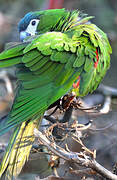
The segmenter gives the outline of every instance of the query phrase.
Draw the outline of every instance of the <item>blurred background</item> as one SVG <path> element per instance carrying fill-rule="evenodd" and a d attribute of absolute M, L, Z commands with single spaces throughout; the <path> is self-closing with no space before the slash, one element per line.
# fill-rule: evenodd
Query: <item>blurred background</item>
<path fill-rule="evenodd" d="M 70 10 L 77 9 L 87 14 L 96 17 L 91 21 L 98 26 L 105 32 L 106 32 L 109 38 L 113 51 L 111 58 L 111 66 L 106 75 L 102 83 L 112 87 L 117 88 L 117 1 L 113 0 L 53 0 L 0 0 L 0 53 L 4 50 L 6 43 L 10 42 L 19 41 L 19 36 L 17 28 L 17 25 L 19 21 L 27 12 L 47 9 L 60 8 L 65 8 Z M 95 124 L 97 128 L 102 128 L 108 126 L 111 122 L 115 125 L 105 130 L 93 132 L 89 132 L 88 136 L 88 140 L 85 140 L 88 147 L 93 149 L 97 149 L 97 160 L 108 169 L 112 170 L 113 165 L 117 162 L 117 140 L 116 136 L 117 128 L 116 120 L 117 122 L 117 101 L 116 97 L 113 97 L 111 105 L 111 109 L 109 113 L 104 115 L 98 116 L 95 119 Z M 15 86 L 16 86 L 15 72 L 15 68 L 0 69 L 0 117 L 4 116 L 9 111 L 12 104 Z M 35 179 L 35 174 L 39 175 L 39 169 L 35 169 L 39 166 L 35 161 L 31 161 L 25 168 L 24 173 L 29 175 L 20 177 L 23 179 Z M 3 136 L 4 138 L 0 139 L 0 145 L 7 143 L 9 133 Z M 44 163 L 44 168 L 48 169 L 48 165 Z M 93 101 L 89 97 L 89 101 Z M 31 171 L 31 175 L 27 174 Z M 82 117 L 78 119 L 84 119 Z M 100 101 L 105 98 L 100 99 Z M 46 174 L 44 170 L 42 171 Z M 51 174 L 49 170 L 48 172 Z"/>

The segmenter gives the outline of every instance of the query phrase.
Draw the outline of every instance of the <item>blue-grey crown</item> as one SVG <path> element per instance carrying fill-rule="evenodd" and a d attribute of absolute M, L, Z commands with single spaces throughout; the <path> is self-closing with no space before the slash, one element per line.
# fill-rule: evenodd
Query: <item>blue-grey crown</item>
<path fill-rule="evenodd" d="M 19 32 L 24 31 L 25 31 L 31 20 L 35 18 L 39 18 L 36 16 L 37 15 L 33 13 L 35 12 L 30 12 L 28 13 L 22 18 L 18 24 L 18 30 Z"/>

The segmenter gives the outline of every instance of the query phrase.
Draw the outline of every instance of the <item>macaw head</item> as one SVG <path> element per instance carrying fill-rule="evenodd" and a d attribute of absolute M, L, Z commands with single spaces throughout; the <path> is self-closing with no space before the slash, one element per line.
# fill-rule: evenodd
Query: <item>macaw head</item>
<path fill-rule="evenodd" d="M 40 34 L 47 32 L 56 31 L 60 31 L 60 30 L 59 26 L 69 14 L 69 12 L 64 9 L 50 9 L 52 10 L 47 10 L 41 11 L 31 12 L 25 15 L 21 20 L 18 25 L 18 29 L 20 34 L 20 40 L 22 40 L 22 41 L 28 36 L 32 36 Z M 60 22 L 61 20 L 61 23 Z"/>

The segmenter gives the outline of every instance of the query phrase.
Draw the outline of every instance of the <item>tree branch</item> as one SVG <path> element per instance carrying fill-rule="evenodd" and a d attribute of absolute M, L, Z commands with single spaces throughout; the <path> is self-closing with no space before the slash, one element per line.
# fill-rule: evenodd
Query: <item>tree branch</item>
<path fill-rule="evenodd" d="M 92 169 L 104 177 L 112 180 L 117 180 L 117 176 L 108 170 L 106 169 L 102 166 L 92 157 L 82 152 L 78 153 L 69 151 L 69 152 L 62 148 L 57 145 L 49 140 L 46 136 L 46 135 L 36 129 L 34 129 L 34 135 L 39 138 L 39 139 L 43 144 L 44 145 L 56 155 L 59 156 L 59 157 L 65 159 L 63 160 L 71 161 L 78 164 Z"/>

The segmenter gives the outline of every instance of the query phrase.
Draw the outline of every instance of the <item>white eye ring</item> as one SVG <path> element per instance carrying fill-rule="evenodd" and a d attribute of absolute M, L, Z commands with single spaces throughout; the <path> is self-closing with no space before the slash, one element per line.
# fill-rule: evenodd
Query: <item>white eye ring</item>
<path fill-rule="evenodd" d="M 37 27 L 39 23 L 40 20 L 38 19 L 32 19 L 27 27 L 28 28 L 24 31 L 26 32 L 30 34 L 31 34 L 31 36 L 35 35 L 37 31 Z"/>
<path fill-rule="evenodd" d="M 28 26 L 31 26 L 29 25 L 33 26 L 37 26 L 39 22 L 39 19 L 32 19 L 29 24 Z"/>

